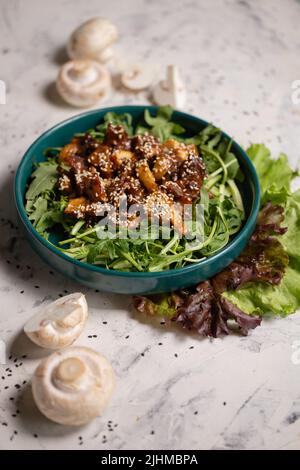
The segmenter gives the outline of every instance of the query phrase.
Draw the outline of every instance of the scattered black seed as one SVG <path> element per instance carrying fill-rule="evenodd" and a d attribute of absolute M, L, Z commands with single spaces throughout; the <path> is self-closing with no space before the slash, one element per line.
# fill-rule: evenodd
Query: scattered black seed
<path fill-rule="evenodd" d="M 10 260 L 6 260 L 6 263 L 9 264 L 10 264 Z"/>
<path fill-rule="evenodd" d="M 2 422 L 2 426 L 8 426 L 7 422 Z"/>
<path fill-rule="evenodd" d="M 113 431 L 113 428 L 109 428 L 108 431 Z"/>
<path fill-rule="evenodd" d="M 20 294 L 23 294 L 24 292 L 24 290 L 22 290 L 21 289 Z"/>
<path fill-rule="evenodd" d="M 16 414 L 20 414 L 20 410 L 18 409 L 16 409 Z"/>
<path fill-rule="evenodd" d="M 6 372 L 10 370 L 8 366 L 5 370 Z"/>
<path fill-rule="evenodd" d="M 25 380 L 22 382 L 23 384 L 24 385 L 28 382 Z"/>
<path fill-rule="evenodd" d="M 177 359 L 178 355 L 176 352 L 174 355 Z"/>
<path fill-rule="evenodd" d="M 161 321 L 160 323 L 161 325 L 165 325 L 165 321 Z"/>
<path fill-rule="evenodd" d="M 14 397 L 10 397 L 9 400 L 13 401 L 14 399 Z"/>
<path fill-rule="evenodd" d="M 10 377 L 12 376 L 12 375 L 11 373 L 6 376 Z"/>
<path fill-rule="evenodd" d="M 140 355 L 144 357 L 144 353 L 140 353 L 142 354 Z"/>
<path fill-rule="evenodd" d="M 15 358 L 13 362 L 16 363 L 17 362 L 17 358 Z"/>
<path fill-rule="evenodd" d="M 224 401 L 223 404 L 225 407 L 227 403 Z"/>
<path fill-rule="evenodd" d="M 194 346 L 190 346 L 189 349 L 194 349 Z"/>
<path fill-rule="evenodd" d="M 54 272 L 50 270 L 49 273 L 50 275 L 54 275 Z"/>
<path fill-rule="evenodd" d="M 194 411 L 194 415 L 197 415 L 198 413 L 198 411 Z"/>
<path fill-rule="evenodd" d="M 5 390 L 9 388 L 9 386 L 5 386 L 4 388 Z"/>
<path fill-rule="evenodd" d="M 32 268 L 28 265 L 26 265 L 27 270 L 30 270 Z"/>
<path fill-rule="evenodd" d="M 18 415 L 15 414 L 10 415 L 14 418 Z"/>
<path fill-rule="evenodd" d="M 95 293 L 99 293 L 100 292 L 97 288 L 95 291 Z"/>
<path fill-rule="evenodd" d="M 14 434 L 17 435 L 18 433 L 18 431 L 16 430 L 14 430 Z"/>
<path fill-rule="evenodd" d="M 78 438 L 81 442 L 83 440 L 82 436 L 78 436 Z"/>
<path fill-rule="evenodd" d="M 88 338 L 92 338 L 92 335 L 88 335 Z"/>
<path fill-rule="evenodd" d="M 16 269 L 20 269 L 20 265 L 18 263 L 16 266 Z"/>
<path fill-rule="evenodd" d="M 69 291 L 65 289 L 64 292 L 65 293 L 67 294 L 68 292 Z"/>
<path fill-rule="evenodd" d="M 23 359 L 27 358 L 27 355 L 25 354 L 23 355 L 22 356 Z"/>
<path fill-rule="evenodd" d="M 101 322 L 105 325 L 107 324 L 107 321 L 105 321 Z"/>
<path fill-rule="evenodd" d="M 159 342 L 158 344 L 159 346 L 163 345 L 163 343 Z"/>
<path fill-rule="evenodd" d="M 33 435 L 34 438 L 38 438 L 38 435 L 37 434 L 33 434 Z"/>
<path fill-rule="evenodd" d="M 33 286 L 37 289 L 41 287 L 38 285 Z"/>
<path fill-rule="evenodd" d="M 63 293 L 62 295 L 60 292 L 59 297 L 63 297 Z"/>
<path fill-rule="evenodd" d="M 129 335 L 128 335 L 124 338 L 127 339 L 131 336 Z"/>
<path fill-rule="evenodd" d="M 18 384 L 16 384 L 14 385 L 16 389 L 20 389 L 22 387 Z"/>
<path fill-rule="evenodd" d="M 5 380 L 5 376 L 2 376 L 1 379 L 4 380 Z"/>
<path fill-rule="evenodd" d="M 93 337 L 96 338 L 97 338 L 97 335 L 94 334 Z"/>
<path fill-rule="evenodd" d="M 153 429 L 150 434 L 153 435 L 155 434 L 155 431 Z"/>
<path fill-rule="evenodd" d="M 12 359 L 12 355 L 10 355 L 9 358 L 10 361 Z"/>

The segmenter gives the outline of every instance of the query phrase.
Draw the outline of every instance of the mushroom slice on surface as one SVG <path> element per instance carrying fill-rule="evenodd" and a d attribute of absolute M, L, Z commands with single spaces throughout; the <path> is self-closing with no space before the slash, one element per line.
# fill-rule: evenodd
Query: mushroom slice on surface
<path fill-rule="evenodd" d="M 88 306 L 84 295 L 80 293 L 74 293 L 58 299 L 44 307 L 27 322 L 24 327 L 25 334 L 36 344 L 41 347 L 51 349 L 58 349 L 66 347 L 70 345 L 78 338 L 82 331 L 86 322 L 88 315 Z"/>
<path fill-rule="evenodd" d="M 74 60 L 64 64 L 61 68 L 56 81 L 57 90 L 61 97 L 68 103 L 77 107 L 87 107 L 92 106 L 101 100 L 105 99 L 109 95 L 111 88 L 111 78 L 109 73 L 104 66 L 95 61 L 89 60 Z"/>
<path fill-rule="evenodd" d="M 32 389 L 35 402 L 40 411 L 49 419 L 58 423 L 68 425 L 83 425 L 100 415 L 108 403 L 115 386 L 115 376 L 111 365 L 105 357 L 90 348 L 82 347 L 71 347 L 65 350 L 54 353 L 42 360 L 35 372 L 32 381 Z"/>
<path fill-rule="evenodd" d="M 155 67 L 152 68 L 146 65 L 132 65 L 125 68 L 121 74 L 121 82 L 123 86 L 130 90 L 135 91 L 139 91 L 148 88 L 152 85 L 155 80 L 156 75 L 156 71 Z"/>
<path fill-rule="evenodd" d="M 107 62 L 113 56 L 113 52 L 110 46 L 118 40 L 118 32 L 116 26 L 107 19 L 100 17 L 96 17 L 87 21 L 74 30 L 69 39 L 67 46 L 67 50 L 68 54 L 71 59 L 91 59 L 100 62 Z"/>
<path fill-rule="evenodd" d="M 183 82 L 182 81 L 177 67 L 173 65 L 169 65 L 167 69 L 167 75 L 166 80 L 161 81 L 154 87 L 153 94 L 153 99 L 157 105 L 169 105 L 175 108 L 180 109 L 184 107 L 186 99 L 186 90 Z"/>

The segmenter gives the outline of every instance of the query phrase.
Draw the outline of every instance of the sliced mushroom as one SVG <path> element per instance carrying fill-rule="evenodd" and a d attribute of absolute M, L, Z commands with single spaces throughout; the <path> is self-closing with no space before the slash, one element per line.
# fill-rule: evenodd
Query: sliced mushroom
<path fill-rule="evenodd" d="M 169 65 L 167 69 L 167 75 L 166 80 L 159 82 L 155 87 L 153 91 L 153 97 L 156 104 L 161 105 L 169 105 L 175 108 L 183 108 L 185 104 L 186 98 L 186 90 L 184 85 L 180 77 L 179 72 L 177 67 L 173 65 Z"/>
<path fill-rule="evenodd" d="M 109 401 L 115 385 L 114 373 L 111 365 L 105 357 L 90 348 L 82 347 L 72 347 L 65 350 L 54 353 L 42 360 L 35 372 L 32 381 L 32 389 L 35 402 L 40 411 L 50 420 L 67 425 L 83 425 L 101 414 Z"/>
<path fill-rule="evenodd" d="M 156 70 L 154 67 L 152 68 L 146 65 L 132 65 L 123 70 L 121 77 L 121 82 L 123 86 L 130 90 L 135 91 L 139 91 L 148 88 L 152 85 L 155 80 Z"/>
<path fill-rule="evenodd" d="M 101 65 L 97 62 L 89 60 L 76 60 L 68 62 L 61 67 L 56 83 L 57 89 L 62 98 L 68 103 L 77 107 L 89 107 L 106 98 L 111 90 L 111 78 L 109 73 L 104 66 Z"/>
<path fill-rule="evenodd" d="M 67 45 L 67 50 L 68 54 L 71 59 L 91 59 L 100 62 L 107 62 L 113 56 L 113 52 L 110 46 L 118 40 L 118 32 L 116 26 L 107 19 L 101 17 L 97 17 L 91 19 L 84 23 L 76 29 L 74 31 L 71 35 Z"/>
<path fill-rule="evenodd" d="M 84 295 L 80 293 L 74 293 L 58 299 L 43 308 L 36 314 L 25 324 L 24 329 L 25 334 L 36 344 L 44 348 L 53 349 L 58 349 L 66 347 L 70 345 L 78 338 L 82 331 L 86 322 L 88 315 L 88 306 Z"/>

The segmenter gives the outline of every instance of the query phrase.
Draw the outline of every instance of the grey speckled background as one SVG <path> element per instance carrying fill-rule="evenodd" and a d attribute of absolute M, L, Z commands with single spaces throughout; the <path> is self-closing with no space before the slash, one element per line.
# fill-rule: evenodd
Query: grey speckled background
<path fill-rule="evenodd" d="M 300 315 L 296 314 L 288 318 L 267 321 L 247 338 L 233 337 L 212 341 L 202 340 L 151 324 L 133 315 L 128 307 L 131 299 L 118 296 L 110 296 L 84 289 L 91 309 L 90 320 L 78 343 L 91 346 L 104 353 L 111 359 L 117 373 L 118 385 L 111 404 L 103 416 L 83 429 L 71 429 L 50 423 L 40 415 L 32 403 L 29 384 L 31 374 L 43 352 L 30 346 L 20 332 L 33 307 L 79 287 L 51 271 L 31 250 L 16 228 L 12 191 L 13 172 L 26 148 L 42 131 L 77 112 L 56 98 L 52 84 L 64 55 L 63 47 L 70 31 L 83 20 L 96 15 L 107 16 L 119 26 L 121 39 L 116 49 L 119 55 L 135 61 L 142 59 L 162 65 L 173 62 L 180 66 L 189 90 L 186 111 L 196 114 L 222 127 L 244 145 L 252 141 L 266 142 L 275 153 L 285 150 L 294 166 L 298 165 L 300 146 L 299 137 L 300 107 L 291 103 L 291 82 L 300 78 L 300 2 L 295 0 L 216 0 L 209 2 L 202 0 L 129 0 L 125 2 L 93 0 L 10 1 L 0 0 L 0 78 L 8 84 L 7 105 L 0 105 L 0 222 L 1 226 L 0 295 L 0 338 L 7 342 L 8 362 L 1 367 L 0 388 L 0 448 L 48 449 L 62 448 L 77 449 L 133 448 L 158 449 L 254 449 L 300 449 L 300 367 L 291 362 L 293 340 L 300 340 Z M 107 104 L 147 103 L 146 95 L 124 95 L 119 89 Z"/>

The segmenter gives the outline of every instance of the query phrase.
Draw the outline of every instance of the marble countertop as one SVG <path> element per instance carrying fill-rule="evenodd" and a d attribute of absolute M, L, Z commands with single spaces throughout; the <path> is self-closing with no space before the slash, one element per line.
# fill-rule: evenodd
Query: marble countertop
<path fill-rule="evenodd" d="M 8 362 L 0 367 L 0 449 L 300 449 L 300 366 L 292 362 L 293 343 L 300 340 L 300 313 L 284 319 L 267 320 L 247 337 L 228 337 L 212 341 L 199 339 L 166 327 L 154 325 L 131 312 L 130 298 L 104 294 L 83 288 L 53 272 L 31 249 L 18 231 L 12 192 L 14 172 L 25 149 L 42 131 L 78 112 L 59 101 L 52 85 L 59 66 L 65 59 L 64 45 L 70 31 L 84 20 L 97 15 L 106 16 L 118 25 L 120 37 L 115 53 L 132 61 L 142 60 L 162 66 L 172 63 L 179 65 L 188 87 L 188 101 L 184 109 L 222 127 L 245 146 L 250 142 L 266 142 L 275 154 L 285 151 L 294 167 L 299 163 L 300 143 L 299 138 L 300 106 L 291 102 L 291 83 L 299 77 L 300 39 L 299 35 L 300 1 L 218 0 L 131 0 L 126 2 L 97 0 L 6 1 L 0 0 L 0 79 L 7 83 L 7 104 L 0 106 L 0 231 L 0 339 L 6 343 Z M 66 293 L 80 290 L 85 293 L 90 307 L 89 323 L 77 343 L 90 346 L 102 352 L 112 361 L 117 377 L 117 387 L 111 403 L 103 415 L 84 428 L 66 428 L 45 420 L 33 405 L 29 383 L 33 370 L 45 352 L 31 346 L 21 333 L 24 322 L 31 314 L 32 308 Z M 131 95 L 118 90 L 106 104 L 148 103 L 147 94 Z"/>

